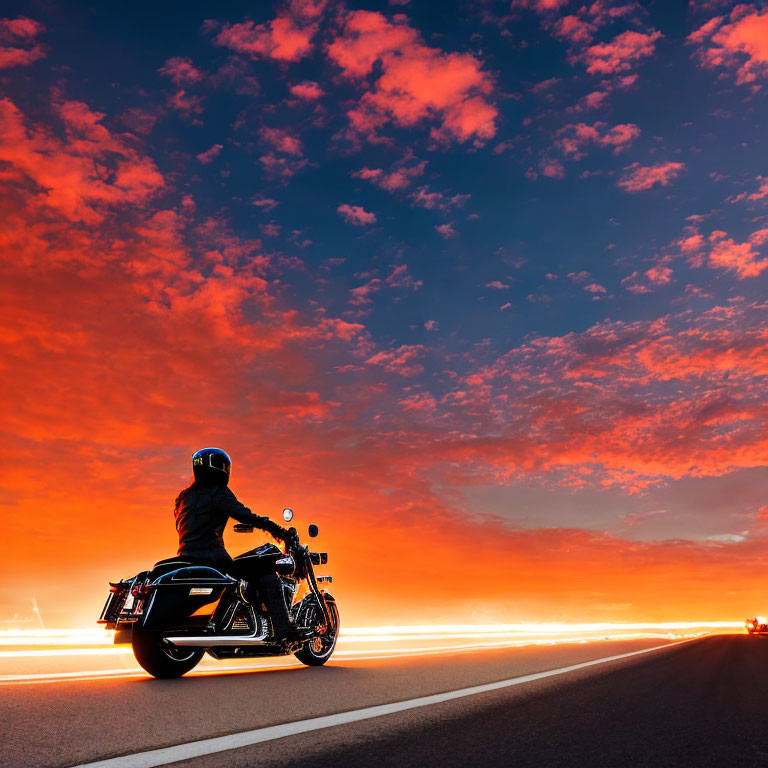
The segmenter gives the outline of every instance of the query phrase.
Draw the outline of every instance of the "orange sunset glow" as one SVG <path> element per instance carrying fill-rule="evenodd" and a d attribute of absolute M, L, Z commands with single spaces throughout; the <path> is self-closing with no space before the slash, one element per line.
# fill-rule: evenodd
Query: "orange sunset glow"
<path fill-rule="evenodd" d="M 699 4 L 669 32 L 665 11 L 606 13 L 585 7 L 561 24 L 543 2 L 513 2 L 511 12 L 437 19 L 397 2 L 355 9 L 321 0 L 294 0 L 211 19 L 190 15 L 180 26 L 114 23 L 103 8 L 77 26 L 59 12 L 27 11 L 0 19 L 0 389 L 2 556 L 0 564 L 0 632 L 94 627 L 109 585 L 176 553 L 173 500 L 190 479 L 192 453 L 216 445 L 232 456 L 231 489 L 253 512 L 276 519 L 290 505 L 300 534 L 316 522 L 344 627 L 361 628 L 423 650 L 419 626 L 446 626 L 446 648 L 470 625 L 596 624 L 614 627 L 670 623 L 731 628 L 768 609 L 768 427 L 766 413 L 768 350 L 766 180 L 753 158 L 764 155 L 765 12 L 751 5 L 724 17 Z M 509 57 L 509 26 L 520 23 L 539 41 Z M 264 537 L 232 532 L 224 537 L 232 555 L 260 544 Z M 119 37 L 121 61 L 102 62 Z M 352 635 L 342 635 L 341 654 L 356 648 Z"/>

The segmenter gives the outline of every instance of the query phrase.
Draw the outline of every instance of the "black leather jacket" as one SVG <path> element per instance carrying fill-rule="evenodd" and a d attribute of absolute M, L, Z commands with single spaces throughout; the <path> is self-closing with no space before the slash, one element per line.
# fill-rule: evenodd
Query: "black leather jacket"
<path fill-rule="evenodd" d="M 283 528 L 266 517 L 255 515 L 237 499 L 233 492 L 227 486 L 207 486 L 195 482 L 182 496 L 175 510 L 176 526 L 179 537 L 178 555 L 214 561 L 229 559 L 222 537 L 226 525 L 230 517 L 240 522 L 264 530 L 277 538 L 282 538 L 285 533 Z"/>

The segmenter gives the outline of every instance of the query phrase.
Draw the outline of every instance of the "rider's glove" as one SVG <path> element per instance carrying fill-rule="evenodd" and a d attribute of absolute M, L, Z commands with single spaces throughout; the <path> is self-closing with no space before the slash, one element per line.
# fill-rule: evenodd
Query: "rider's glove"
<path fill-rule="evenodd" d="M 299 543 L 298 532 L 294 527 L 288 529 L 284 529 L 281 537 L 284 542 L 289 549 L 297 547 Z"/>

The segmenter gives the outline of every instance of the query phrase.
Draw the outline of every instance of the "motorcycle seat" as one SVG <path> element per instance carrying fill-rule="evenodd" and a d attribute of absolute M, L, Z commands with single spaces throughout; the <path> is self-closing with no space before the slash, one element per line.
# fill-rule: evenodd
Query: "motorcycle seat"
<path fill-rule="evenodd" d="M 193 564 L 189 561 L 177 556 L 178 557 L 169 558 L 158 561 L 153 567 L 150 573 L 151 577 L 155 578 L 161 575 L 177 569 L 189 566 Z"/>

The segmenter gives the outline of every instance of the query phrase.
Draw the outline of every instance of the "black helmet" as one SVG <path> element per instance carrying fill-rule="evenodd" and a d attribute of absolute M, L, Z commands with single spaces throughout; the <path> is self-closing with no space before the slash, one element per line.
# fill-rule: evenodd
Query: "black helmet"
<path fill-rule="evenodd" d="M 192 467 L 195 481 L 208 485 L 227 485 L 230 476 L 231 460 L 226 452 L 217 448 L 205 448 L 196 452 L 192 458 Z"/>

